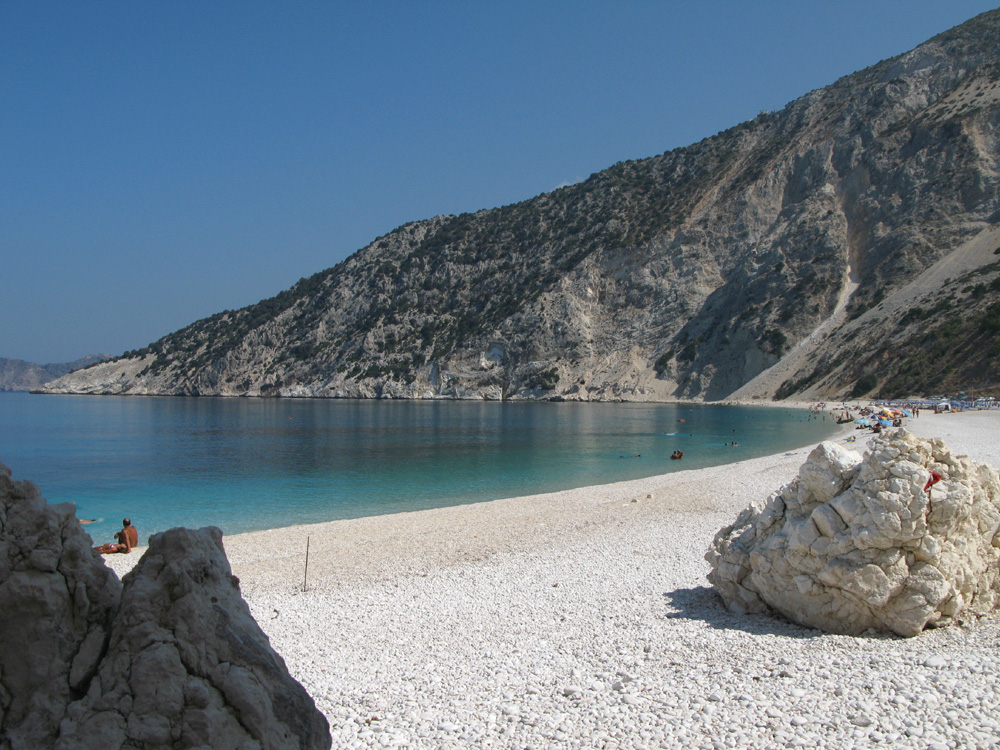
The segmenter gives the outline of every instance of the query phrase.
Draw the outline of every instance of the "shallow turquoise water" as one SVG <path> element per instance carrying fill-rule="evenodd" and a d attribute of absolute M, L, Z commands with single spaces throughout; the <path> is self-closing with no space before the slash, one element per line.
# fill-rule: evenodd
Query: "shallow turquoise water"
<path fill-rule="evenodd" d="M 811 419 L 805 410 L 702 405 L 372 401 L 38 396 L 21 393 L 0 393 L 0 461 L 13 469 L 15 479 L 31 479 L 50 502 L 76 502 L 79 517 L 100 519 L 86 528 L 97 541 L 109 541 L 127 514 L 139 530 L 142 544 L 149 534 L 175 526 L 217 525 L 228 533 L 443 506 L 599 484 L 718 464 L 786 451 L 833 435 L 834 422 Z M 683 461 L 670 461 L 669 454 L 678 447 L 686 453 Z"/>

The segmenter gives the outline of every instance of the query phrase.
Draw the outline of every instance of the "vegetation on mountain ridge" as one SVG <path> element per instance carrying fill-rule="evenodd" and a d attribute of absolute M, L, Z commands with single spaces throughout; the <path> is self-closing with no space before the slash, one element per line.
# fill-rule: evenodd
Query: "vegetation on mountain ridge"
<path fill-rule="evenodd" d="M 910 51 L 697 143 L 646 159 L 621 162 L 578 183 L 505 207 L 416 222 L 399 227 L 332 268 L 307 277 L 273 298 L 196 322 L 97 371 L 118 373 L 142 360 L 125 378 L 96 378 L 94 388 L 124 392 L 401 397 L 724 398 L 787 354 L 842 309 L 846 325 L 866 321 L 897 290 L 1000 217 L 996 172 L 1000 123 L 1000 12 L 989 12 Z M 848 393 L 875 368 L 878 389 L 893 393 L 978 379 L 998 383 L 990 298 L 996 293 L 992 273 L 984 273 L 981 292 L 962 293 L 963 311 L 924 302 L 901 314 L 896 325 L 864 327 L 865 342 L 830 339 L 829 351 L 785 380 L 778 395 Z M 960 355 L 970 367 L 932 368 L 926 362 Z M 840 299 L 849 280 L 854 292 Z"/>

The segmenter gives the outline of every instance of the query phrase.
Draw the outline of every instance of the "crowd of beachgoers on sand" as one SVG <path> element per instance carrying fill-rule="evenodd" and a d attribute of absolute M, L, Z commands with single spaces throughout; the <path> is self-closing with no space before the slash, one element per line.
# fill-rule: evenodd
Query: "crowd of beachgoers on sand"
<path fill-rule="evenodd" d="M 855 430 L 878 434 L 887 428 L 904 426 L 906 420 L 919 418 L 922 412 L 926 414 L 956 413 L 969 410 L 986 410 L 1000 408 L 1000 403 L 993 397 L 973 399 L 963 397 L 950 398 L 938 397 L 927 399 L 887 400 L 874 400 L 863 404 L 859 401 L 852 404 L 843 401 L 838 407 L 831 407 L 832 414 L 838 424 L 853 424 Z M 809 405 L 813 414 L 823 414 L 828 407 L 825 402 L 816 402 Z"/>

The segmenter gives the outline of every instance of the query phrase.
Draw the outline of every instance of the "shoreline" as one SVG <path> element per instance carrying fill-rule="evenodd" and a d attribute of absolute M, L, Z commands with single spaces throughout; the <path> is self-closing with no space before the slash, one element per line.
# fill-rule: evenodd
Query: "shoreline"
<path fill-rule="evenodd" d="M 428 471 L 415 460 L 393 467 L 392 446 L 402 442 L 390 439 L 388 449 L 364 456 L 329 445 L 314 424 L 312 405 L 287 403 L 287 410 L 271 398 L 269 406 L 252 398 L 248 413 L 270 428 L 293 437 L 298 426 L 317 445 L 306 448 L 318 457 L 297 476 L 294 466 L 244 470 L 245 461 L 231 472 L 196 463 L 193 480 L 172 478 L 174 465 L 190 465 L 185 455 L 141 453 L 136 467 L 112 460 L 102 474 L 73 476 L 63 468 L 72 466 L 73 452 L 62 456 L 41 450 L 24 456 L 23 441 L 4 439 L 0 458 L 13 466 L 17 476 L 36 477 L 52 502 L 78 502 L 78 516 L 97 520 L 89 530 L 95 542 L 110 539 L 119 529 L 118 517 L 134 518 L 143 543 L 149 535 L 176 526 L 218 526 L 228 535 L 441 505 L 464 504 L 649 476 L 695 466 L 785 450 L 789 446 L 830 435 L 837 427 L 809 419 L 807 405 L 796 402 L 774 404 L 772 408 L 690 402 L 685 405 L 585 404 L 513 404 L 514 412 L 507 412 L 501 404 L 472 405 L 471 415 L 485 414 L 490 426 L 499 426 L 460 451 L 444 450 Z M 537 442 L 554 430 L 556 444 L 540 445 L 538 455 L 521 450 L 521 459 L 503 458 L 506 447 L 519 440 L 507 428 L 507 413 L 527 423 L 526 438 Z M 696 414 L 704 408 L 717 428 L 692 437 L 669 414 L 690 411 Z M 581 459 L 567 453 L 577 436 L 558 437 L 558 428 L 549 424 L 550 414 L 565 424 L 594 421 L 594 439 L 589 439 L 587 425 L 580 429 Z M 65 411 L 44 409 L 44 400 L 23 393 L 25 399 L 13 401 L 12 417 L 33 419 Z M 411 414 L 436 426 L 437 404 L 408 404 L 402 412 L 388 404 L 389 413 Z M 165 399 L 144 399 L 134 413 L 181 414 L 189 407 L 173 408 Z M 668 461 L 662 446 L 687 449 L 688 436 L 693 449 L 683 462 Z M 323 419 L 336 420 L 354 409 L 327 411 L 328 403 L 312 399 Z M 120 471 L 135 477 L 130 483 L 114 483 L 102 492 L 104 477 Z M 131 446 L 116 447 L 117 432 L 108 435 L 108 455 L 127 456 Z M 105 413 L 102 404 L 82 409 L 68 409 L 67 414 Z M 216 400 L 222 416 L 243 415 L 243 407 L 231 409 Z M 212 446 L 194 443 L 191 456 L 209 455 Z M 619 433 L 614 423 L 619 413 L 632 423 Z M 723 447 L 732 427 L 740 449 Z M 456 461 L 465 454 L 478 462 L 478 469 Z M 122 399 L 110 411 L 134 412 Z M 458 446 L 461 436 L 446 430 L 444 436 Z M 726 425 L 728 411 L 739 412 L 732 425 Z M 172 430 L 185 442 L 187 436 L 170 421 Z M 642 453 L 642 461 L 610 461 L 617 458 L 633 458 Z M 372 463 L 373 475 L 364 463 L 371 458 L 386 459 Z M 557 450 L 571 460 L 550 459 Z M 404 470 L 413 473 L 412 493 Z M 189 402 L 201 413 L 195 399 L 175 399 Z M 509 470 L 491 472 L 503 462 Z M 86 453 L 88 445 L 70 446 Z M 782 424 L 785 420 L 810 424 Z M 517 465 L 526 458 L 524 471 Z"/>
<path fill-rule="evenodd" d="M 227 538 L 237 544 L 224 543 L 233 565 L 253 564 L 255 576 L 276 581 L 293 579 L 296 566 L 304 576 L 304 548 L 296 553 L 290 539 L 319 538 L 334 543 L 318 555 L 312 547 L 308 574 L 320 585 L 326 576 L 367 580 L 421 571 L 427 567 L 486 560 L 494 555 L 521 553 L 558 542 L 564 533 L 582 532 L 612 522 L 616 509 L 643 503 L 656 507 L 659 513 L 703 511 L 726 496 L 741 479 L 729 475 L 753 475 L 785 470 L 791 479 L 815 442 L 786 452 L 709 467 L 659 474 L 644 478 L 466 504 L 249 532 Z M 709 496 L 694 498 L 692 491 L 719 473 L 727 476 Z M 257 564 L 274 564 L 273 548 L 290 545 L 279 569 L 256 570 Z M 840 442 L 854 430 L 845 430 L 829 439 Z"/>
<path fill-rule="evenodd" d="M 695 469 L 685 469 L 641 478 L 553 491 L 445 506 L 249 531 L 224 536 L 223 541 L 231 566 L 266 564 L 267 570 L 255 570 L 255 574 L 273 581 L 287 581 L 297 565 L 304 575 L 306 537 L 318 536 L 329 542 L 325 552 L 310 551 L 310 576 L 320 579 L 337 571 L 339 576 L 359 577 L 392 574 L 428 564 L 465 561 L 523 546 L 527 549 L 550 537 L 569 511 L 578 514 L 572 526 L 599 522 L 601 506 L 611 503 L 636 503 L 680 490 L 682 507 L 690 502 L 683 496 L 687 488 L 710 480 L 717 473 L 747 472 L 753 474 L 781 469 L 789 476 L 774 489 L 790 480 L 816 441 L 783 452 Z M 120 577 L 131 569 L 147 548 L 139 545 L 130 556 L 112 555 L 104 558 Z M 811 404 L 801 402 L 769 402 L 732 405 L 810 410 Z M 453 541 L 453 531 L 472 528 L 487 520 L 495 525 L 466 536 L 463 545 Z M 826 440 L 842 442 L 856 430 L 845 424 Z M 380 554 L 375 562 L 368 550 L 381 547 Z M 580 514 L 595 515 L 584 523 Z M 294 540 L 299 540 L 302 549 L 296 550 Z"/>
<path fill-rule="evenodd" d="M 223 542 L 253 616 L 328 718 L 335 747 L 493 748 L 558 747 L 856 747 L 882 743 L 892 747 L 977 747 L 995 741 L 1000 695 L 999 617 L 906 638 L 830 636 L 770 617 L 736 615 L 726 610 L 705 579 L 709 565 L 702 559 L 713 536 L 752 500 L 765 498 L 794 477 L 813 444 L 783 454 L 608 485 L 467 505 L 236 535 Z M 998 466 L 1000 412 L 967 412 L 907 419 L 906 428 L 923 437 L 940 436 L 956 452 Z M 106 557 L 111 567 L 134 563 L 138 555 Z M 306 537 L 310 540 L 308 586 L 303 590 Z M 847 428 L 835 437 L 838 444 L 857 431 Z"/>
<path fill-rule="evenodd" d="M 381 513 L 369 516 L 356 516 L 312 523 L 300 523 L 226 534 L 223 540 L 229 554 L 229 541 L 247 537 L 258 537 L 262 543 L 271 546 L 281 546 L 287 535 L 308 534 L 312 528 L 324 533 L 330 524 L 361 524 L 381 527 L 382 523 L 365 524 L 373 519 L 398 517 L 410 519 L 417 513 L 447 513 L 452 510 L 495 503 L 524 505 L 538 503 L 558 502 L 571 495 L 598 493 L 606 489 L 614 496 L 623 494 L 647 492 L 670 483 L 677 475 L 692 476 L 694 472 L 710 472 L 736 464 L 787 456 L 815 446 L 818 442 L 810 442 L 779 453 L 732 461 L 694 469 L 684 469 L 627 480 L 521 495 L 515 495 L 485 500 L 469 500 L 451 505 L 413 510 Z M 765 407 L 812 411 L 816 402 L 779 401 L 745 402 L 705 402 L 684 401 L 675 403 L 692 405 Z M 839 440 L 853 432 L 851 426 L 843 425 L 841 430 L 831 422 L 833 433 L 826 440 Z M 109 560 L 118 560 L 110 566 L 122 575 L 135 564 L 112 556 Z M 147 549 L 144 544 L 134 549 L 141 555 Z M 823 414 L 831 413 L 833 408 L 825 408 Z M 631 491 L 628 486 L 633 484 L 637 485 Z"/>

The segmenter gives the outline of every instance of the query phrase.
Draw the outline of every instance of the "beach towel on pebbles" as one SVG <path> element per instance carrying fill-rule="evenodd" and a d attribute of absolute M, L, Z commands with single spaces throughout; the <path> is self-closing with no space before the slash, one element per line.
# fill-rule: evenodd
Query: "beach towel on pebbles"
<path fill-rule="evenodd" d="M 732 525 L 719 530 L 706 557 L 712 567 L 708 578 L 730 608 L 743 613 L 776 612 L 797 623 L 831 632 L 857 635 L 871 629 L 913 637 L 926 627 L 948 625 L 964 614 L 984 614 L 994 610 L 1000 600 L 1000 486 L 996 469 L 953 454 L 940 439 L 924 440 L 900 428 L 875 438 L 865 457 L 831 442 L 822 443 L 813 450 L 794 480 L 762 503 L 746 508 Z"/>

